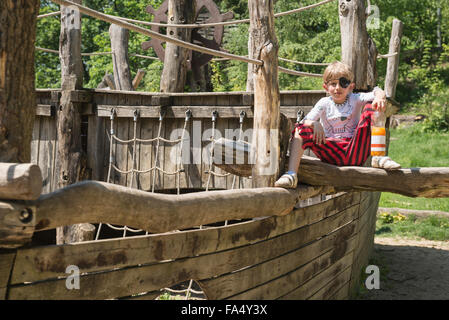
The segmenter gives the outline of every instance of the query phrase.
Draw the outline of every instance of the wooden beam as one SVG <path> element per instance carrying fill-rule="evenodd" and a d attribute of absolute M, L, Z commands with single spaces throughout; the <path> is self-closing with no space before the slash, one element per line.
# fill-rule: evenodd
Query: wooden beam
<path fill-rule="evenodd" d="M 109 33 L 111 41 L 112 59 L 113 63 L 114 75 L 114 82 L 116 90 L 125 90 L 130 91 L 134 90 L 132 83 L 130 70 L 129 63 L 128 50 L 129 30 L 121 27 L 114 24 L 110 24 Z"/>
<path fill-rule="evenodd" d="M 0 202 L 0 248 L 5 248 L 10 249 L 22 246 L 31 240 L 33 234 L 35 229 L 36 215 L 35 216 L 36 209 L 34 206 L 12 202 Z"/>
<path fill-rule="evenodd" d="M 83 85 L 83 69 L 81 55 L 81 13 L 72 6 L 61 6 L 61 23 L 60 46 L 61 74 L 61 95 L 60 106 L 57 116 L 57 121 L 58 153 L 59 161 L 55 169 L 56 188 L 62 188 L 80 180 L 85 167 L 85 155 L 82 149 L 81 138 L 81 125 L 80 102 L 74 102 L 73 96 L 76 95 L 78 101 L 79 95 L 74 90 L 82 89 Z M 59 244 L 73 242 L 77 235 L 80 241 L 86 238 L 80 230 L 84 229 L 77 226 L 62 225 L 57 230 L 56 242 Z M 83 0 L 75 0 L 74 3 L 81 4 Z"/>
<path fill-rule="evenodd" d="M 42 189 L 42 183 L 43 181 L 40 167 L 34 164 L 3 163 L 0 163 L 0 199 L 19 200 L 35 200 L 41 195 Z"/>
<path fill-rule="evenodd" d="M 340 167 L 325 163 L 316 158 L 303 156 L 301 160 L 298 176 L 300 182 L 316 186 L 330 186 L 335 192 L 346 191 L 379 191 L 396 193 L 411 197 L 421 197 L 432 198 L 449 197 L 449 168 L 444 167 L 426 168 L 412 168 L 389 171 L 381 169 L 367 167 L 347 166 Z M 221 139 L 216 142 L 216 148 L 224 148 L 226 154 L 217 153 L 222 159 L 214 158 L 214 164 L 224 170 L 240 176 L 249 177 L 252 172 L 252 164 L 237 162 L 236 154 L 240 154 L 240 159 L 244 159 L 248 158 L 248 151 L 250 147 L 248 143 L 230 141 L 225 139 Z M 227 163 L 223 161 L 227 155 Z M 232 157 L 232 161 L 228 160 Z"/>
<path fill-rule="evenodd" d="M 263 65 L 255 68 L 254 73 L 254 111 L 252 149 L 251 155 L 254 160 L 254 164 L 252 174 L 252 186 L 256 188 L 273 186 L 279 171 L 278 161 L 280 157 L 279 137 L 280 107 L 280 94 L 278 82 L 278 51 L 279 47 L 275 32 L 274 9 L 274 0 L 249 0 L 248 4 L 250 16 L 250 29 L 254 56 L 255 54 L 263 61 Z"/>
<path fill-rule="evenodd" d="M 30 203 L 36 207 L 37 217 L 36 230 L 45 230 L 64 225 L 88 222 L 93 223 L 103 222 L 140 228 L 150 232 L 159 233 L 228 220 L 287 214 L 292 210 L 299 198 L 298 191 L 278 188 L 266 188 L 242 190 L 233 190 L 215 191 L 177 195 L 154 194 L 117 185 L 102 182 L 84 181 L 69 186 L 51 193 L 43 195 L 37 200 Z"/>
<path fill-rule="evenodd" d="M 160 92 L 183 92 L 186 81 L 187 72 L 190 68 L 190 63 L 192 51 L 167 41 L 165 50 L 164 65 L 161 77 L 160 86 Z M 168 0 L 167 27 L 167 35 L 185 42 L 191 42 L 192 29 L 170 27 L 170 24 L 174 24 L 193 23 L 195 19 L 195 11 L 196 1 L 184 0 Z"/>
<path fill-rule="evenodd" d="M 341 36 L 342 62 L 350 66 L 354 74 L 356 86 L 356 90 L 368 90 L 367 78 L 368 54 L 368 35 L 366 25 L 365 0 L 354 0 L 350 1 L 344 0 L 339 0 L 339 7 L 340 29 Z"/>
<path fill-rule="evenodd" d="M 403 24 L 399 19 L 394 19 L 393 22 L 391 36 L 389 46 L 389 54 L 396 53 L 397 54 L 388 58 L 386 75 L 385 82 L 385 92 L 387 97 L 395 98 L 396 88 L 397 83 L 398 79 L 399 55 L 401 46 L 401 41 L 403 29 Z"/>

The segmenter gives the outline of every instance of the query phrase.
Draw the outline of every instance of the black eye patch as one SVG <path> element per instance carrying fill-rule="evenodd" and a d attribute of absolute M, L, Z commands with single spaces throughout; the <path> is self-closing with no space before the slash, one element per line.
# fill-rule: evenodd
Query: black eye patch
<path fill-rule="evenodd" d="M 346 88 L 350 85 L 351 81 L 344 77 L 340 77 L 342 78 L 339 78 L 339 83 L 342 88 Z"/>

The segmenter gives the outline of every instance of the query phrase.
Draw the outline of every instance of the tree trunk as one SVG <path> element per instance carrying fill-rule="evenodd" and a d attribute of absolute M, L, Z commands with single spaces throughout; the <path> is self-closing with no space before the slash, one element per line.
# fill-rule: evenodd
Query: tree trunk
<path fill-rule="evenodd" d="M 254 73 L 254 119 L 252 145 L 252 159 L 254 164 L 252 172 L 252 182 L 254 188 L 273 186 L 279 171 L 278 160 L 280 156 L 279 143 L 280 99 L 280 95 L 278 83 L 278 42 L 275 34 L 274 15 L 273 8 L 274 4 L 272 0 L 249 0 L 248 3 L 250 15 L 250 30 L 254 48 L 254 56 L 263 61 L 263 65 L 255 68 Z"/>
<path fill-rule="evenodd" d="M 247 71 L 247 80 L 246 91 L 250 92 L 254 92 L 254 75 L 256 66 L 254 64 L 248 63 L 247 66 L 248 70 Z M 248 42 L 248 50 L 249 58 L 253 58 L 254 60 L 255 50 L 255 45 L 253 41 L 251 29 L 252 26 L 250 25 L 249 37 Z"/>
<path fill-rule="evenodd" d="M 111 24 L 109 31 L 111 42 L 111 47 L 113 63 L 114 77 L 115 86 L 116 90 L 120 90 L 133 91 L 134 89 L 132 82 L 130 70 L 129 65 L 128 48 L 129 34 L 129 30 L 125 29 L 114 24 Z"/>
<path fill-rule="evenodd" d="M 186 76 L 190 66 L 191 50 L 183 48 L 171 43 L 166 43 L 164 63 L 164 66 L 161 78 L 160 87 L 161 92 L 183 92 L 186 81 Z M 168 7 L 168 24 L 186 24 L 193 23 L 195 18 L 195 1 L 189 0 L 169 0 Z M 181 28 L 167 27 L 167 35 L 184 41 L 191 42 L 191 29 L 185 28 Z"/>
<path fill-rule="evenodd" d="M 355 90 L 367 90 L 369 89 L 367 81 L 368 61 L 368 35 L 366 25 L 365 0 L 339 0 L 339 11 L 341 36 L 342 62 L 348 64 L 351 68 L 354 74 L 356 86 Z"/>
<path fill-rule="evenodd" d="M 61 6 L 61 32 L 60 37 L 61 85 L 62 88 L 60 106 L 57 116 L 58 153 L 59 163 L 56 167 L 57 172 L 56 179 L 58 189 L 63 188 L 71 184 L 78 182 L 82 173 L 86 166 L 86 158 L 82 150 L 81 137 L 81 116 L 79 112 L 80 104 L 71 101 L 71 91 L 82 88 L 83 80 L 83 70 L 81 56 L 81 14 L 77 8 Z M 82 231 L 85 228 L 81 226 L 66 226 L 57 229 L 56 243 L 61 244 L 85 240 L 87 238 Z M 76 0 L 75 2 L 81 4 L 83 0 Z"/>
<path fill-rule="evenodd" d="M 403 29 L 403 24 L 400 20 L 394 19 L 392 29 L 390 41 L 389 46 L 389 54 L 398 53 L 393 56 L 388 58 L 386 78 L 385 79 L 385 90 L 386 96 L 395 99 L 396 87 L 398 79 L 399 53 L 400 53 L 402 33 Z"/>
<path fill-rule="evenodd" d="M 10 162 L 25 163 L 31 161 L 31 143 L 36 107 L 34 61 L 36 25 L 36 17 L 39 11 L 40 0 L 0 0 L 0 7 L 0 162 Z"/>

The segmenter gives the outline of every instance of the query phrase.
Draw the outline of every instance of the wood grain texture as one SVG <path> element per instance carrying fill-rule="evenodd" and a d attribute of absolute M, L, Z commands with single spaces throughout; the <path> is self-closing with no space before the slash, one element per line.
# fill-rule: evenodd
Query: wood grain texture
<path fill-rule="evenodd" d="M 360 200 L 360 193 L 350 193 L 336 197 L 315 205 L 293 210 L 290 214 L 282 216 L 273 216 L 253 221 L 244 222 L 227 226 L 212 227 L 202 230 L 193 230 L 112 240 L 105 240 L 60 246 L 47 246 L 31 248 L 23 248 L 18 251 L 17 264 L 12 277 L 12 283 L 30 282 L 63 276 L 65 275 L 62 266 L 71 265 L 82 265 L 85 272 L 92 272 L 112 269 L 116 267 L 123 267 L 154 263 L 159 261 L 184 258 L 194 256 L 209 254 L 263 241 L 318 222 L 344 211 L 349 210 L 355 214 L 354 210 L 358 210 L 358 204 Z"/>
<path fill-rule="evenodd" d="M 42 191 L 42 176 L 40 168 L 34 164 L 4 163 L 0 163 L 0 199 L 21 200 L 34 200 L 38 198 Z"/>

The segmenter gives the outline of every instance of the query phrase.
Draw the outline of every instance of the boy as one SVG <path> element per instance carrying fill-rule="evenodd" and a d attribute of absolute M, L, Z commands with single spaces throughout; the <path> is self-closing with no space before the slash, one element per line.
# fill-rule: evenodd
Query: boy
<path fill-rule="evenodd" d="M 296 188 L 297 184 L 297 174 L 301 158 L 306 148 L 310 148 L 322 161 L 339 166 L 362 166 L 371 153 L 371 135 L 370 131 L 372 116 L 375 111 L 384 112 L 386 107 L 386 97 L 384 91 L 377 87 L 372 92 L 355 94 L 351 92 L 355 86 L 353 73 L 348 66 L 337 61 L 327 67 L 323 76 L 323 87 L 330 96 L 320 99 L 300 124 L 296 124 L 292 139 L 288 168 L 288 172 L 281 176 L 275 183 L 275 187 Z M 400 165 L 387 156 L 372 156 L 372 167 L 388 169 L 399 169 Z M 368 104 L 372 100 L 372 105 Z"/>

